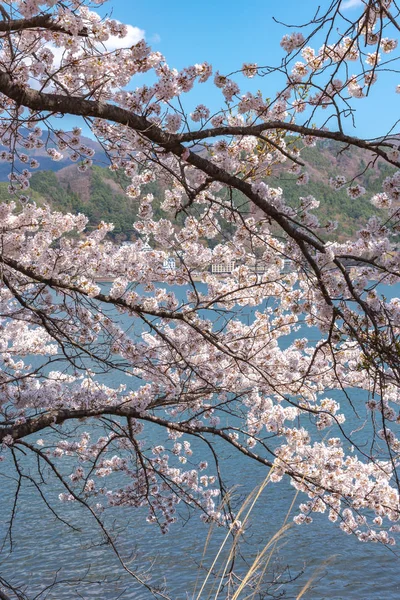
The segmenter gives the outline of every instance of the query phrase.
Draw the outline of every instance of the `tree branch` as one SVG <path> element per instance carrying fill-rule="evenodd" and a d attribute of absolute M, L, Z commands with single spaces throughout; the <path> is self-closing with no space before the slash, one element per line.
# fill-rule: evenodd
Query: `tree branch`
<path fill-rule="evenodd" d="M 29 29 L 44 29 L 52 31 L 64 33 L 68 35 L 73 35 L 64 27 L 57 23 L 51 15 L 45 14 L 47 15 L 38 15 L 30 18 L 20 19 L 5 19 L 0 22 L 0 32 L 17 32 Z M 89 33 L 86 27 L 79 31 L 77 35 L 81 37 L 88 37 Z"/>

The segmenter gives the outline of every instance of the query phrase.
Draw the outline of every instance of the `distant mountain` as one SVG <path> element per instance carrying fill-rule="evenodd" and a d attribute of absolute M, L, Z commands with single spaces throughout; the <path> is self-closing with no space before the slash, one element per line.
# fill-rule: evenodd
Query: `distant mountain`
<path fill-rule="evenodd" d="M 298 206 L 300 196 L 312 195 L 321 203 L 315 214 L 319 217 L 321 224 L 331 220 L 336 220 L 339 224 L 336 234 L 337 240 L 351 237 L 370 216 L 377 213 L 377 209 L 369 202 L 373 195 L 382 190 L 382 183 L 385 178 L 393 174 L 396 169 L 382 160 L 375 160 L 374 164 L 372 154 L 359 148 L 348 148 L 334 141 L 327 140 L 318 142 L 316 146 L 304 148 L 300 157 L 306 166 L 302 169 L 310 174 L 309 182 L 305 185 L 297 186 L 297 176 L 283 172 L 277 177 L 269 178 L 268 183 L 273 186 L 280 186 L 288 203 L 293 206 Z M 366 189 L 366 193 L 355 199 L 351 199 L 346 192 L 347 185 L 339 190 L 333 190 L 329 184 L 329 177 L 344 176 L 349 184 L 353 182 L 358 183 Z"/>
<path fill-rule="evenodd" d="M 116 173 L 107 168 L 93 166 L 83 173 L 79 172 L 76 165 L 70 165 L 57 171 L 48 171 L 38 172 L 33 175 L 30 181 L 32 190 L 40 201 L 45 201 L 54 208 L 65 212 L 84 213 L 89 219 L 90 225 L 96 227 L 100 221 L 113 222 L 115 227 L 114 235 L 123 234 L 124 240 L 133 233 L 133 223 L 136 219 L 138 203 L 127 196 L 125 190 L 131 181 L 122 173 Z"/>
<path fill-rule="evenodd" d="M 67 151 L 61 160 L 57 161 L 52 160 L 47 153 L 46 147 L 38 149 L 30 150 L 23 148 L 19 149 L 22 153 L 26 154 L 31 158 L 35 158 L 40 164 L 39 171 L 58 171 L 66 167 L 74 164 L 68 157 Z M 81 136 L 81 143 L 96 151 L 93 159 L 95 164 L 99 166 L 107 166 L 110 162 L 100 143 L 88 137 Z M 8 181 L 8 176 L 10 169 L 9 163 L 4 161 L 0 161 L 0 181 Z M 48 139 L 47 147 L 54 148 L 56 144 L 52 141 L 50 134 L 44 133 L 41 139 L 46 143 Z M 21 170 L 27 166 L 16 159 L 16 167 Z"/>

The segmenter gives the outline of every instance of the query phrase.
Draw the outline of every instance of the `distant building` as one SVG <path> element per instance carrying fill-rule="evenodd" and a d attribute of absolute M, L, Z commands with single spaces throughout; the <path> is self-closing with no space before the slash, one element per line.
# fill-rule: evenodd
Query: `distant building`
<path fill-rule="evenodd" d="M 163 269 L 168 270 L 176 270 L 176 261 L 174 257 L 169 257 L 163 260 Z"/>
<path fill-rule="evenodd" d="M 153 248 L 149 245 L 148 240 L 147 238 L 143 245 L 141 251 L 144 252 L 148 252 L 153 250 Z"/>
<path fill-rule="evenodd" d="M 149 236 L 146 236 L 141 249 L 142 252 L 148 252 L 153 250 L 149 243 Z M 123 241 L 121 245 L 121 246 L 126 247 L 135 246 L 137 242 L 127 241 Z"/>
<path fill-rule="evenodd" d="M 251 264 L 247 264 L 247 265 L 251 272 L 256 273 L 263 273 L 267 271 L 269 267 L 268 266 L 265 262 L 254 262 Z"/>
<path fill-rule="evenodd" d="M 234 260 L 229 262 L 221 263 L 215 263 L 211 265 L 211 272 L 214 274 L 231 273 L 235 268 L 235 264 Z"/>

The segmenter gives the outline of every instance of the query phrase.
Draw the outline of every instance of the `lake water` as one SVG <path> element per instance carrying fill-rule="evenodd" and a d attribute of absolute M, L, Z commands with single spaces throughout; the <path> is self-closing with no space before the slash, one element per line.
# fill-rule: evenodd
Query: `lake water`
<path fill-rule="evenodd" d="M 59 600 L 79 598 L 103 600 L 145 600 L 151 597 L 150 593 L 134 582 L 120 567 L 109 545 L 105 544 L 87 512 L 76 504 L 59 504 L 58 495 L 63 490 L 55 478 L 47 475 L 48 484 L 40 487 L 48 501 L 54 503 L 60 516 L 81 529 L 80 533 L 73 531 L 54 517 L 30 482 L 26 480 L 20 491 L 13 531 L 13 552 L 6 546 L 0 556 L 0 575 L 15 584 L 26 588 L 30 598 L 55 581 L 59 583 L 38 599 Z M 380 599 L 394 600 L 400 598 L 400 569 L 399 550 L 373 544 L 364 544 L 342 532 L 323 515 L 316 515 L 312 525 L 293 525 L 284 539 L 280 539 L 270 563 L 269 573 L 280 573 L 285 598 L 294 598 L 310 578 L 314 578 L 312 586 L 303 597 L 312 600 L 361 600 Z M 146 509 L 111 509 L 106 516 L 108 524 L 118 537 L 118 546 L 123 556 L 132 558 L 130 565 L 133 570 L 141 567 L 152 571 L 153 582 L 163 583 L 164 577 L 173 600 L 194 599 L 207 572 L 200 565 L 206 544 L 204 566 L 209 568 L 226 533 L 221 529 L 214 530 L 208 542 L 210 530 L 194 513 L 189 520 L 185 508 L 180 508 L 181 518 L 164 537 L 155 526 L 145 522 Z M 255 505 L 243 543 L 242 554 L 251 561 L 284 523 L 296 493 L 286 480 L 278 484 L 268 484 Z M 234 488 L 237 504 L 266 478 L 268 470 L 218 443 L 216 447 L 221 455 L 221 468 L 225 478 Z M 4 462 L 0 464 L 0 532 L 2 540 L 7 530 L 7 522 L 14 499 L 15 483 L 12 464 Z M 283 583 L 304 570 L 304 574 L 292 583 Z M 400 297 L 400 286 L 391 290 L 391 295 Z M 156 440 L 160 434 L 155 427 L 151 433 Z M 354 394 L 353 401 L 362 400 L 362 394 Z M 215 597 L 204 592 L 200 600 Z M 305 496 L 298 496 L 298 502 L 306 500 Z M 36 473 L 34 461 L 29 467 Z M 387 287 L 383 292 L 389 296 Z"/>

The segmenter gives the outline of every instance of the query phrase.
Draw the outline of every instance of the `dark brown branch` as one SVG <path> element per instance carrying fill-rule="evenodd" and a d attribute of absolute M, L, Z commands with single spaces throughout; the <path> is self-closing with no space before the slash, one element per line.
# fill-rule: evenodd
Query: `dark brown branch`
<path fill-rule="evenodd" d="M 400 163 L 389 159 L 386 153 L 380 149 L 380 143 L 375 141 L 368 141 L 352 136 L 347 135 L 339 131 L 331 131 L 323 129 L 317 129 L 289 122 L 281 121 L 269 121 L 258 125 L 238 126 L 224 126 L 180 134 L 176 136 L 180 143 L 197 142 L 206 139 L 227 136 L 253 136 L 260 137 L 263 132 L 274 130 L 282 130 L 295 133 L 324 139 L 328 139 L 364 149 L 374 153 L 395 166 L 400 167 Z"/>
<path fill-rule="evenodd" d="M 159 145 L 179 158 L 188 150 L 181 144 L 183 142 L 227 135 L 254 135 L 259 137 L 264 130 L 282 129 L 308 135 L 335 140 L 372 151 L 394 165 L 400 166 L 400 164 L 387 159 L 386 153 L 379 148 L 376 142 L 372 143 L 337 132 L 317 130 L 279 121 L 274 121 L 257 125 L 238 127 L 223 127 L 186 134 L 169 134 L 143 117 L 112 104 L 98 101 L 86 100 L 76 96 L 65 96 L 58 94 L 40 92 L 13 82 L 12 78 L 6 73 L 0 71 L 0 91 L 18 104 L 37 111 L 44 111 L 103 119 L 126 126 L 140 134 L 150 142 Z M 237 177 L 230 174 L 210 161 L 191 151 L 186 161 L 213 179 L 241 191 L 268 216 L 281 226 L 284 231 L 293 239 L 305 242 L 321 252 L 325 252 L 324 246 L 301 228 L 292 224 L 289 219 L 267 201 L 254 192 L 250 184 Z"/>
<path fill-rule="evenodd" d="M 150 414 L 144 414 L 130 407 L 121 405 L 96 409 L 57 409 L 30 419 L 24 423 L 8 429 L 6 434 L 0 428 L 0 441 L 7 435 L 13 435 L 16 444 L 20 444 L 27 447 L 36 452 L 50 464 L 54 470 L 54 466 L 45 455 L 26 442 L 22 438 L 45 428 L 52 424 L 61 424 L 69 420 L 96 417 L 107 415 L 138 419 L 156 424 L 167 429 L 190 435 L 209 434 L 220 438 L 235 448 L 244 455 L 269 468 L 274 468 L 274 463 L 266 458 L 256 453 L 241 443 L 231 435 L 231 428 L 219 428 L 205 425 L 194 427 L 186 423 L 169 421 Z M 310 478 L 295 472 L 289 465 L 283 469 L 286 474 L 296 480 L 314 486 L 320 484 Z M 88 509 L 92 512 L 85 502 L 73 493 L 61 477 L 61 480 L 68 490 L 79 502 L 86 505 Z M 326 491 L 334 491 L 327 487 Z M 60 477 L 57 471 L 56 476 Z"/>
<path fill-rule="evenodd" d="M 51 15 L 46 14 L 44 15 L 38 15 L 30 18 L 20 19 L 5 19 L 0 22 L 0 32 L 17 32 L 30 29 L 44 29 L 52 31 L 64 33 L 70 35 L 72 34 L 61 25 L 55 21 Z M 78 35 L 82 37 L 88 37 L 88 32 L 87 28 L 84 28 L 78 32 Z"/>
<path fill-rule="evenodd" d="M 43 111 L 104 119 L 127 126 L 140 134 L 149 141 L 160 146 L 180 158 L 187 150 L 181 142 L 208 137 L 214 137 L 228 135 L 255 135 L 259 137 L 264 130 L 283 129 L 303 134 L 332 139 L 373 151 L 378 155 L 388 160 L 386 154 L 374 144 L 337 132 L 317 130 L 279 121 L 275 121 L 247 127 L 223 127 L 192 133 L 175 135 L 167 133 L 143 117 L 130 112 L 115 105 L 91 100 L 85 100 L 79 97 L 40 92 L 13 82 L 12 78 L 6 73 L 0 71 L 0 91 L 14 101 L 33 110 Z M 278 210 L 267 201 L 254 192 L 251 185 L 239 178 L 228 173 L 210 161 L 191 151 L 186 161 L 213 179 L 241 191 L 268 216 L 281 226 L 284 231 L 293 239 L 305 242 L 321 252 L 325 252 L 324 245 L 300 228 L 294 225 Z M 387 161 L 399 166 L 397 162 Z"/>

